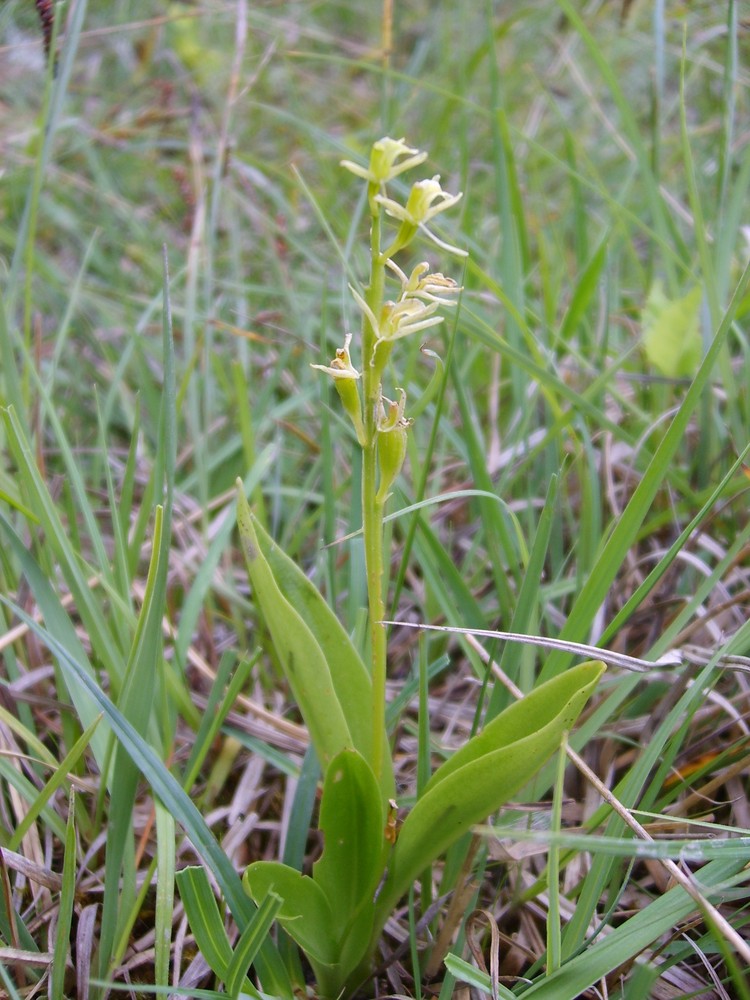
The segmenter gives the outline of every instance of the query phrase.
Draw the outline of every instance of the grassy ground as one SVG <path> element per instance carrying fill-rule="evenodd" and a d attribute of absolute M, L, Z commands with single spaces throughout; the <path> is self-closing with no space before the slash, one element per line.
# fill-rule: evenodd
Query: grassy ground
<path fill-rule="evenodd" d="M 427 339 L 441 386 L 412 428 L 409 457 L 390 510 L 432 502 L 391 520 L 396 620 L 518 632 L 596 645 L 635 660 L 614 660 L 570 743 L 593 773 L 553 763 L 479 838 L 435 868 L 386 929 L 379 993 L 449 996 L 467 981 L 503 997 L 750 997 L 748 915 L 750 595 L 748 253 L 750 28 L 739 3 L 395 3 L 390 26 L 387 3 L 233 2 L 64 4 L 55 79 L 47 72 L 34 4 L 9 0 L 0 9 L 0 456 L 0 593 L 2 597 L 0 732 L 0 987 L 6 996 L 96 997 L 108 981 L 140 997 L 156 987 L 190 996 L 223 987 L 185 917 L 174 873 L 201 858 L 226 907 L 230 952 L 248 916 L 234 873 L 259 857 L 308 864 L 321 846 L 309 832 L 317 776 L 238 559 L 231 485 L 240 474 L 266 527 L 316 582 L 357 642 L 365 642 L 363 557 L 358 536 L 330 545 L 359 528 L 359 469 L 338 401 L 308 365 L 329 358 L 359 317 L 345 285 L 365 279 L 367 240 L 358 185 L 337 165 L 342 157 L 363 161 L 373 140 L 388 134 L 430 151 L 429 170 L 464 198 L 441 234 L 469 251 L 460 312 Z M 391 714 L 403 807 L 407 807 L 427 751 L 460 745 L 485 710 L 495 712 L 512 698 L 502 677 L 524 691 L 574 662 L 570 651 L 396 627 L 390 632 Z M 396 379 L 416 401 L 436 370 L 414 337 L 405 343 Z M 419 666 L 431 676 L 429 698 L 419 696 Z"/>

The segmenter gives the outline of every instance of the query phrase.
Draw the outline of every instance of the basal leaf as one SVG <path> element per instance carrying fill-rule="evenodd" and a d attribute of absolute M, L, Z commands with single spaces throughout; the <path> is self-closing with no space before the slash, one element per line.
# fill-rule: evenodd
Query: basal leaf
<path fill-rule="evenodd" d="M 559 746 L 563 732 L 571 728 L 605 667 L 602 662 L 594 661 L 579 666 L 547 683 L 499 715 L 483 732 L 455 754 L 433 777 L 403 824 L 389 864 L 388 878 L 378 898 L 376 927 L 381 923 L 421 871 L 475 824 L 485 819 L 524 786 Z M 558 686 L 554 682 L 573 674 L 571 684 Z"/>
<path fill-rule="evenodd" d="M 385 812 L 378 785 L 369 765 L 356 751 L 344 751 L 333 760 L 326 775 L 321 803 L 319 826 L 324 835 L 323 854 L 313 867 L 313 879 L 322 889 L 330 902 L 339 942 L 343 941 L 355 918 L 365 906 L 372 912 L 373 895 L 384 870 L 387 844 L 384 836 Z M 361 947 L 363 952 L 370 937 L 368 928 Z M 356 951 L 356 943 L 350 946 Z"/>
<path fill-rule="evenodd" d="M 333 685 L 355 747 L 366 761 L 372 765 L 372 685 L 369 673 L 346 631 L 313 583 L 268 535 L 256 517 L 250 513 L 252 524 L 259 549 L 271 569 L 276 585 L 286 599 L 295 609 L 315 638 L 326 660 Z M 393 771 L 387 740 L 383 739 L 383 799 L 391 797 L 394 793 Z"/>
<path fill-rule="evenodd" d="M 455 771 L 491 752 L 525 738 L 558 719 L 563 708 L 582 691 L 586 693 L 571 720 L 572 724 L 604 669 L 604 664 L 599 661 L 591 661 L 576 666 L 537 687 L 526 696 L 510 705 L 490 722 L 475 736 L 454 753 L 433 775 L 424 790 L 424 795 Z"/>
<path fill-rule="evenodd" d="M 259 605 L 296 701 L 304 718 L 324 772 L 330 762 L 341 750 L 352 748 L 354 743 L 323 652 L 314 635 L 300 614 L 284 595 L 276 582 L 273 571 L 261 548 L 252 515 L 242 489 L 238 489 L 238 522 L 245 559 L 255 598 Z"/>
<path fill-rule="evenodd" d="M 335 966 L 338 958 L 336 937 L 333 931 L 333 915 L 326 895 L 313 879 L 279 862 L 260 861 L 250 865 L 242 878 L 245 889 L 258 906 L 270 893 L 278 896 L 283 902 L 275 917 L 310 959 L 327 966 Z"/>

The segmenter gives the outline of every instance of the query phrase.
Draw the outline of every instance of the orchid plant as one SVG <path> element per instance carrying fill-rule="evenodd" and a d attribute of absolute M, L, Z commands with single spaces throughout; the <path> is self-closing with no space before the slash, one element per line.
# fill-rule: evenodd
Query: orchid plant
<path fill-rule="evenodd" d="M 387 634 L 384 624 L 388 577 L 383 548 L 383 515 L 394 483 L 403 466 L 410 424 L 404 390 L 396 388 L 393 400 L 383 393 L 385 367 L 398 340 L 443 322 L 439 310 L 456 306 L 458 283 L 420 262 L 407 273 L 393 259 L 422 235 L 444 252 L 463 257 L 464 251 L 441 241 L 427 224 L 461 199 L 443 190 L 438 175 L 414 183 L 404 205 L 387 193 L 390 182 L 425 161 L 426 154 L 388 137 L 373 144 L 368 167 L 346 160 L 341 165 L 366 182 L 370 224 L 370 276 L 365 290 L 350 289 L 362 316 L 359 369 L 352 360 L 352 336 L 347 335 L 330 363 L 312 366 L 332 379 L 363 454 L 362 517 L 369 606 L 369 664 L 363 660 L 345 630 L 309 579 L 272 541 L 250 509 L 238 479 L 238 523 L 251 586 L 317 754 L 323 774 L 319 822 L 325 848 L 309 876 L 278 862 L 258 861 L 249 866 L 244 877 L 245 890 L 259 906 L 272 897 L 278 905 L 276 919 L 307 956 L 318 996 L 331 999 L 349 996 L 369 983 L 375 953 L 388 917 L 422 872 L 475 824 L 481 822 L 519 791 L 560 745 L 564 732 L 571 728 L 605 667 L 600 661 L 582 664 L 542 685 L 501 713 L 436 769 L 400 826 L 396 824 L 397 801 L 386 719 Z M 387 279 L 395 281 L 394 295 L 386 297 Z"/>

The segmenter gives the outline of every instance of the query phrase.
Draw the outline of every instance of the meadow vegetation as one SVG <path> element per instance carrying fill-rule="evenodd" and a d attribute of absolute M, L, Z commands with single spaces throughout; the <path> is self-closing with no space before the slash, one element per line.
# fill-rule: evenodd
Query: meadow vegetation
<path fill-rule="evenodd" d="M 443 321 L 400 339 L 379 373 L 396 406 L 402 386 L 412 424 L 394 410 L 404 449 L 385 510 L 387 677 L 370 772 L 352 764 L 352 787 L 376 778 L 391 848 L 436 771 L 500 716 L 526 720 L 518 698 L 605 661 L 536 775 L 407 879 L 411 889 L 382 896 L 382 928 L 352 993 L 450 998 L 466 988 L 500 998 L 750 998 L 748 913 L 750 714 L 750 335 L 750 26 L 740 4 L 547 0 L 458 3 L 211 0 L 48 4 L 6 0 L 0 14 L 0 996 L 268 996 L 335 995 L 341 984 L 289 918 L 278 884 L 251 893 L 242 872 L 277 872 L 276 861 L 310 876 L 325 847 L 327 750 L 288 674 L 283 630 L 250 566 L 257 551 L 328 642 L 365 664 L 373 660 L 361 499 L 369 433 L 350 421 L 331 380 L 314 371 L 351 343 L 352 366 L 361 369 L 359 333 L 370 264 L 368 189 L 340 161 L 367 167 L 373 142 L 388 135 L 428 153 L 416 174 L 394 177 L 387 194 L 404 204 L 412 180 L 439 174 L 443 189 L 463 196 L 430 224 L 447 250 L 418 236 L 397 259 L 406 279 L 423 260 L 458 282 Z M 39 8 L 57 13 L 45 50 Z M 236 533 L 238 476 L 244 535 Z"/>

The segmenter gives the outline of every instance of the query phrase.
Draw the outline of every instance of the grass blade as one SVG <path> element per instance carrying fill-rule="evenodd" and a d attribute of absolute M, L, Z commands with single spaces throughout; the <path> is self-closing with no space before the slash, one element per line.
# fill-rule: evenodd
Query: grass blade
<path fill-rule="evenodd" d="M 212 890 L 204 869 L 196 866 L 189 866 L 176 873 L 175 879 L 190 927 L 202 955 L 214 973 L 222 980 L 226 979 L 232 957 L 232 949 Z"/>
<path fill-rule="evenodd" d="M 68 802 L 68 820 L 66 830 L 65 846 L 60 903 L 57 913 L 57 925 L 55 935 L 54 957 L 51 969 L 51 981 L 50 1000 L 63 1000 L 65 984 L 65 973 L 70 954 L 69 942 L 75 898 L 76 872 L 76 857 L 77 841 L 75 825 L 75 791 L 71 789 Z"/>
<path fill-rule="evenodd" d="M 157 842 L 157 879 L 155 912 L 154 973 L 155 985 L 169 985 L 169 969 L 174 913 L 175 857 L 175 821 L 171 813 L 159 802 L 155 802 Z"/>
<path fill-rule="evenodd" d="M 0 594 L 0 602 L 10 609 L 35 632 L 60 662 L 70 679 L 81 685 L 100 706 L 119 742 L 129 753 L 135 765 L 151 785 L 155 793 L 185 831 L 196 849 L 210 867 L 238 926 L 243 930 L 254 911 L 253 904 L 244 892 L 239 877 L 208 827 L 202 815 L 174 777 L 134 728 L 62 645 L 19 607 Z M 292 988 L 275 948 L 267 940 L 258 959 L 257 967 L 267 992 L 276 992 L 282 997 L 291 998 Z"/>
<path fill-rule="evenodd" d="M 708 351 L 679 409 L 659 444 L 620 518 L 615 525 L 587 579 L 575 600 L 565 625 L 560 633 L 560 639 L 576 641 L 584 639 L 601 604 L 638 532 L 676 452 L 683 439 L 689 420 L 699 403 L 711 372 L 724 345 L 732 324 L 735 312 L 750 282 L 750 262 L 743 272 L 734 294 Z M 564 653 L 552 653 L 541 674 L 542 681 L 560 672 L 571 659 Z"/>

